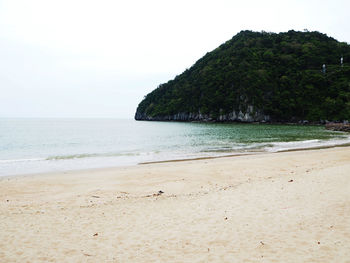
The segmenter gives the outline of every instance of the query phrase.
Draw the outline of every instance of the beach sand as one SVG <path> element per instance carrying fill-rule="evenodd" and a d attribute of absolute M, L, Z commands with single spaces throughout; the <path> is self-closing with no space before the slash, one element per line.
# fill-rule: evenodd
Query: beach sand
<path fill-rule="evenodd" d="M 130 167 L 112 168 L 24 176 L 0 177 L 0 262 L 350 262 L 350 147 L 335 148 L 293 152 L 271 153 L 225 158 L 140 165 Z"/>

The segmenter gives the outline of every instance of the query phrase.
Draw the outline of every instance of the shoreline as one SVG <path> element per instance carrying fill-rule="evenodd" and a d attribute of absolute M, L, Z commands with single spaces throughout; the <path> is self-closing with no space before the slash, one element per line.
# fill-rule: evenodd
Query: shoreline
<path fill-rule="evenodd" d="M 268 125 L 289 125 L 294 126 L 292 125 L 307 126 L 324 126 L 326 129 L 327 125 L 348 125 L 347 120 L 343 121 L 319 121 L 299 120 L 294 122 L 292 121 L 251 121 L 229 120 L 203 119 L 199 120 L 185 120 L 177 119 L 179 120 L 171 119 L 161 119 L 161 118 L 156 120 L 154 119 L 136 119 L 134 118 L 135 121 L 144 122 L 169 122 L 192 123 L 197 123 L 212 124 L 210 123 L 217 124 L 252 124 L 261 125 L 259 124 Z M 338 130 L 341 131 L 343 130 Z"/>
<path fill-rule="evenodd" d="M 90 145 L 78 140 L 71 145 L 75 138 L 70 138 L 69 132 L 61 139 L 52 136 L 47 138 L 47 142 L 42 145 L 36 142 L 35 138 L 40 132 L 38 127 L 49 127 L 49 121 L 41 122 L 39 126 L 35 126 L 36 121 L 28 121 L 25 126 L 33 130 L 26 140 L 33 141 L 27 145 L 25 141 L 21 142 L 11 141 L 14 137 L 9 137 L 9 145 L 14 144 L 14 148 L 5 148 L 2 152 L 2 157 L 0 161 L 0 176 L 11 176 L 62 171 L 79 170 L 136 165 L 140 163 L 165 162 L 209 158 L 224 158 L 237 155 L 280 151 L 284 149 L 325 147 L 329 145 L 350 143 L 350 134 L 326 131 L 322 128 L 300 127 L 291 128 L 287 127 L 270 127 L 263 125 L 255 131 L 254 126 L 248 127 L 241 125 L 234 126 L 230 125 L 222 126 L 223 135 L 218 136 L 217 131 L 217 126 L 189 125 L 187 129 L 182 129 L 183 125 L 155 124 L 147 125 L 128 120 L 124 122 L 90 122 L 61 121 L 55 125 L 80 129 L 85 126 L 93 129 L 86 130 L 95 138 L 96 127 L 100 125 L 114 128 L 106 129 L 111 139 L 116 136 L 118 127 L 130 127 L 133 131 L 137 127 L 146 129 L 148 136 L 143 139 L 139 136 L 130 135 L 125 129 L 121 131 L 124 137 L 129 139 L 124 142 L 134 141 L 136 146 L 132 143 L 121 143 L 120 147 L 116 145 L 110 145 L 107 139 L 97 139 Z M 169 140 L 167 136 L 181 136 L 171 132 L 174 129 L 179 129 L 183 134 L 184 140 Z M 163 137 L 158 143 L 156 137 L 158 126 L 166 131 L 159 136 Z M 15 121 L 7 125 L 10 130 L 21 124 Z M 243 132 L 244 139 L 240 138 L 239 132 Z M 47 134 L 51 134 L 50 129 L 46 130 Z M 253 135 L 258 137 L 250 137 L 251 130 Z M 83 140 L 89 137 L 81 136 Z M 153 138 L 148 143 L 147 138 Z M 52 146 L 45 146 L 46 143 Z M 84 134 L 85 130 L 80 131 Z"/>
<path fill-rule="evenodd" d="M 292 152 L 303 151 L 314 150 L 325 149 L 341 147 L 349 147 L 350 143 L 343 143 L 345 144 L 332 145 L 318 146 L 314 147 L 310 147 L 291 149 L 281 150 L 273 152 L 266 151 L 254 152 L 255 151 L 250 152 L 233 154 L 218 156 L 199 157 L 197 158 L 189 158 L 169 160 L 158 161 L 144 162 L 139 163 L 136 165 L 144 165 L 162 163 L 169 163 L 184 162 L 189 161 L 206 160 L 215 159 L 226 158 L 244 156 L 254 155 L 267 154 L 273 154 L 287 152 Z"/>
<path fill-rule="evenodd" d="M 64 261 L 81 262 L 255 262 L 345 262 L 350 258 L 350 146 L 322 149 L 238 156 L 229 158 L 221 158 L 98 169 L 17 176 L 0 178 L 0 262 L 60 262 Z"/>
<path fill-rule="evenodd" d="M 190 158 L 174 159 L 157 161 L 143 162 L 133 164 L 129 165 L 109 166 L 81 169 L 75 169 L 55 171 L 41 172 L 35 172 L 16 174 L 10 175 L 0 176 L 0 180 L 10 178 L 16 177 L 20 177 L 35 176 L 45 174 L 51 174 L 77 172 L 101 171 L 105 170 L 122 168 L 123 169 L 127 168 L 140 166 L 154 164 L 170 163 L 187 162 L 194 161 L 209 160 L 227 158 L 233 158 L 243 156 L 252 156 L 259 155 L 274 154 L 288 152 L 293 152 L 314 150 L 329 149 L 343 147 L 350 147 L 350 143 L 342 143 L 344 144 L 331 145 L 327 145 L 321 146 L 300 148 L 283 150 L 273 152 L 265 151 L 255 151 L 240 153 L 224 155 L 216 156 L 207 156 Z"/>

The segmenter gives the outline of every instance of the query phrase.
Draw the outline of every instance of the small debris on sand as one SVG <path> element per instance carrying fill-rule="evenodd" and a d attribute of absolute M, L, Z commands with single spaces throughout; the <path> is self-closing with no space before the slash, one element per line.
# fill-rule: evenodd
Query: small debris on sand
<path fill-rule="evenodd" d="M 293 179 L 292 179 L 287 182 L 293 182 Z"/>
<path fill-rule="evenodd" d="M 159 192 L 158 190 L 158 193 L 152 195 L 155 196 L 159 196 L 163 194 L 164 192 L 160 190 Z"/>
<path fill-rule="evenodd" d="M 98 233 L 95 233 L 93 236 L 96 237 L 94 236 L 98 236 Z"/>

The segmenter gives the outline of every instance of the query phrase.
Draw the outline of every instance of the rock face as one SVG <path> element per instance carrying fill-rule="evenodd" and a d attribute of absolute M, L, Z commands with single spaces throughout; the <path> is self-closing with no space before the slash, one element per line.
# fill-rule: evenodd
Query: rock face
<path fill-rule="evenodd" d="M 171 115 L 163 116 L 159 116 L 151 117 L 153 116 L 148 116 L 144 113 L 136 112 L 135 117 L 136 120 L 159 121 L 198 121 L 209 122 L 213 121 L 220 122 L 270 122 L 270 115 L 265 115 L 260 111 L 254 111 L 254 106 L 248 106 L 246 112 L 238 111 L 233 111 L 228 114 L 222 114 L 215 116 L 208 114 L 201 114 L 200 112 L 194 113 L 188 113 L 184 112 Z"/>

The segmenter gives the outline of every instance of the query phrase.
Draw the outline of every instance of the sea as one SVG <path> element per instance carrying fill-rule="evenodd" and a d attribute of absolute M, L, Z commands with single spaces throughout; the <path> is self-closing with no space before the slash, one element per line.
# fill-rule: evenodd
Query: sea
<path fill-rule="evenodd" d="M 274 152 L 304 148 L 332 146 L 350 143 L 350 134 L 325 130 L 324 126 L 288 125 L 224 123 L 156 122 L 114 119 L 2 119 L 0 121 L 0 176 L 4 176 L 85 169 L 134 165 L 142 163 L 186 159 L 269 152 Z"/>

